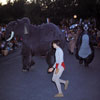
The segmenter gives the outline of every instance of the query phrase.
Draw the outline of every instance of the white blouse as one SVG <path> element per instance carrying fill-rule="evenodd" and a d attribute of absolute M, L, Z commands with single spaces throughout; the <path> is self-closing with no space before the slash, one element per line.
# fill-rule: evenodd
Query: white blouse
<path fill-rule="evenodd" d="M 63 61 L 64 63 L 64 54 L 62 49 L 58 47 L 57 49 L 56 47 L 55 58 L 56 62 L 55 63 L 53 66 L 54 69 L 56 66 L 56 64 L 58 64 L 58 68 L 60 68 L 62 63 Z"/>

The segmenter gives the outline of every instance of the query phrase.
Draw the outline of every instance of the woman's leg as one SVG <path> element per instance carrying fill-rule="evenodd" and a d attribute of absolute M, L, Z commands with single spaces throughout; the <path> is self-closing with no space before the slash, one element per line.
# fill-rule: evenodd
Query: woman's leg
<path fill-rule="evenodd" d="M 57 87 L 58 91 L 58 93 L 62 93 L 61 84 L 59 83 L 65 83 L 66 81 L 60 79 L 61 76 L 64 70 L 63 68 L 59 69 L 59 72 L 56 74 L 55 75 L 56 68 L 53 74 L 52 82 L 53 81 L 54 81 Z"/>

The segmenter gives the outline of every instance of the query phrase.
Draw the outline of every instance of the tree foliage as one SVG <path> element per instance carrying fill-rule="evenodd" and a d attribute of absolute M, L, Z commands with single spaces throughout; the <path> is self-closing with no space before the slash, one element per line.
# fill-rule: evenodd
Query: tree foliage
<path fill-rule="evenodd" d="M 31 0 L 31 2 L 30 3 L 25 0 L 14 0 L 13 4 L 11 1 L 12 0 L 7 0 L 7 4 L 5 5 L 0 4 L 0 23 L 7 23 L 12 20 L 15 20 L 19 18 L 25 17 L 25 16 L 30 18 L 31 22 L 34 24 L 39 24 L 45 22 L 46 22 L 46 18 L 49 17 L 51 21 L 57 24 L 59 24 L 60 21 L 64 18 L 69 18 L 73 17 L 74 14 L 77 14 L 78 16 L 78 18 L 82 18 L 95 17 L 98 19 L 100 14 L 100 0 L 84 0 L 86 1 L 82 0 Z"/>

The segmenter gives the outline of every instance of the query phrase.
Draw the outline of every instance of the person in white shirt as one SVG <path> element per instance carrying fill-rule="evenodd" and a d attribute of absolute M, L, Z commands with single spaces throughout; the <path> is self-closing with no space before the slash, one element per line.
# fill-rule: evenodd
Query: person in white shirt
<path fill-rule="evenodd" d="M 50 68 L 49 67 L 48 72 L 52 72 L 54 68 L 54 70 L 52 79 L 53 83 L 54 81 L 56 85 L 58 90 L 58 94 L 57 94 L 53 97 L 63 97 L 64 96 L 62 92 L 61 85 L 62 82 L 65 86 L 65 91 L 67 89 L 69 81 L 68 80 L 64 81 L 66 80 L 61 80 L 60 78 L 62 74 L 65 69 L 64 60 L 64 56 L 63 51 L 60 47 L 59 44 L 60 46 L 60 41 L 58 40 L 54 40 L 52 43 L 53 48 L 57 49 L 56 50 L 55 55 L 55 59 L 56 61 L 54 65 L 52 65 L 54 66 Z"/>

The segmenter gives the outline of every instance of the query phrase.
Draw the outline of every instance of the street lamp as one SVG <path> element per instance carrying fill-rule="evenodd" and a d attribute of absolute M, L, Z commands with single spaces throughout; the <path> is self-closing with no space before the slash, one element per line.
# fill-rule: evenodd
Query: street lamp
<path fill-rule="evenodd" d="M 77 15 L 74 15 L 73 18 L 76 19 L 77 17 Z"/>

